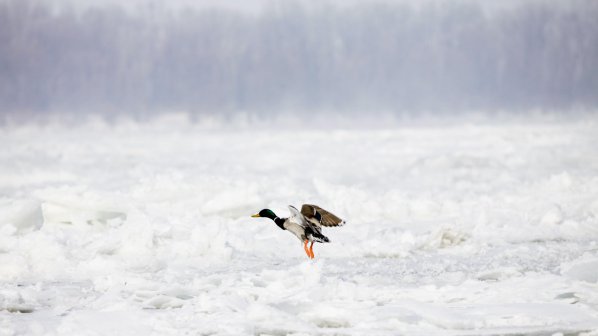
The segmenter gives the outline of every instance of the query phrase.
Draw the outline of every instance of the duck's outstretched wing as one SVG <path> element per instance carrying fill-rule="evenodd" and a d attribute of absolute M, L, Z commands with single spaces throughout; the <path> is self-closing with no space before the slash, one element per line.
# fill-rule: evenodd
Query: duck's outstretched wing
<path fill-rule="evenodd" d="M 301 213 L 306 220 L 316 225 L 321 226 L 332 227 L 341 226 L 345 224 L 346 222 L 340 218 L 330 212 L 315 205 L 308 204 L 304 204 L 301 209 Z"/>

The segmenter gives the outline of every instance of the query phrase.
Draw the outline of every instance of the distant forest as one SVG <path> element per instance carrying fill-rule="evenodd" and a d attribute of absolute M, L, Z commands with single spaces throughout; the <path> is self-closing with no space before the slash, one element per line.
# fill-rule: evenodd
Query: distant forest
<path fill-rule="evenodd" d="M 563 109 L 598 106 L 598 1 L 588 0 L 557 1 L 525 1 L 510 7 L 488 10 L 478 1 L 431 1 L 416 6 L 405 3 L 366 2 L 352 6 L 323 5 L 306 7 L 300 3 L 281 2 L 256 14 L 228 9 L 154 9 L 132 12 L 116 6 L 91 7 L 81 10 L 51 8 L 42 1 L 12 0 L 0 2 L 0 114 L 51 112 L 141 113 L 180 110 L 196 113 L 232 113 L 243 111 L 266 115 L 280 110 L 321 111 L 424 111 Z"/>

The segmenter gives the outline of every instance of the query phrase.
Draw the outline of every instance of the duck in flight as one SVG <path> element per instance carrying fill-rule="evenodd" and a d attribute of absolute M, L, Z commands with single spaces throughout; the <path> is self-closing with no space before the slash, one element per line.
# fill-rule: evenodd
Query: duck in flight
<path fill-rule="evenodd" d="M 310 260 L 314 258 L 313 246 L 314 242 L 325 243 L 330 242 L 329 238 L 323 235 L 321 231 L 322 227 L 333 227 L 345 225 L 345 221 L 328 211 L 323 209 L 318 206 L 309 204 L 304 204 L 301 208 L 300 213 L 294 206 L 289 205 L 291 215 L 287 218 L 280 218 L 271 209 L 264 209 L 251 217 L 260 217 L 269 218 L 274 221 L 276 225 L 282 229 L 290 232 L 303 242 L 303 246 L 306 253 Z M 308 249 L 308 242 L 312 242 Z"/>

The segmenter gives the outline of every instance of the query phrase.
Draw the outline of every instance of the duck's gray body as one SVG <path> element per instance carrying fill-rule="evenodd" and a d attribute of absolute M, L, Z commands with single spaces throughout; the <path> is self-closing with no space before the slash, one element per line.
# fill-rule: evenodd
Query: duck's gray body
<path fill-rule="evenodd" d="M 309 239 L 306 234 L 306 228 L 303 227 L 297 224 L 292 222 L 287 218 L 283 224 L 283 228 L 291 233 L 297 237 L 302 242 L 306 240 L 306 239 L 311 241 L 314 239 Z"/>

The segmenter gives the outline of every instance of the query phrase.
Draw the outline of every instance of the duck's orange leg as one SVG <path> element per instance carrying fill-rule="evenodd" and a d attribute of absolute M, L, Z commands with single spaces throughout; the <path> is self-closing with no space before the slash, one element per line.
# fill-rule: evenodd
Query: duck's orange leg
<path fill-rule="evenodd" d="M 309 258 L 313 258 L 310 252 L 310 251 L 307 246 L 308 242 L 307 238 L 304 242 L 304 249 L 306 253 Z"/>
<path fill-rule="evenodd" d="M 312 240 L 310 247 L 309 252 L 310 250 L 310 257 L 312 260 L 315 256 L 313 251 L 313 247 L 314 243 Z"/>

